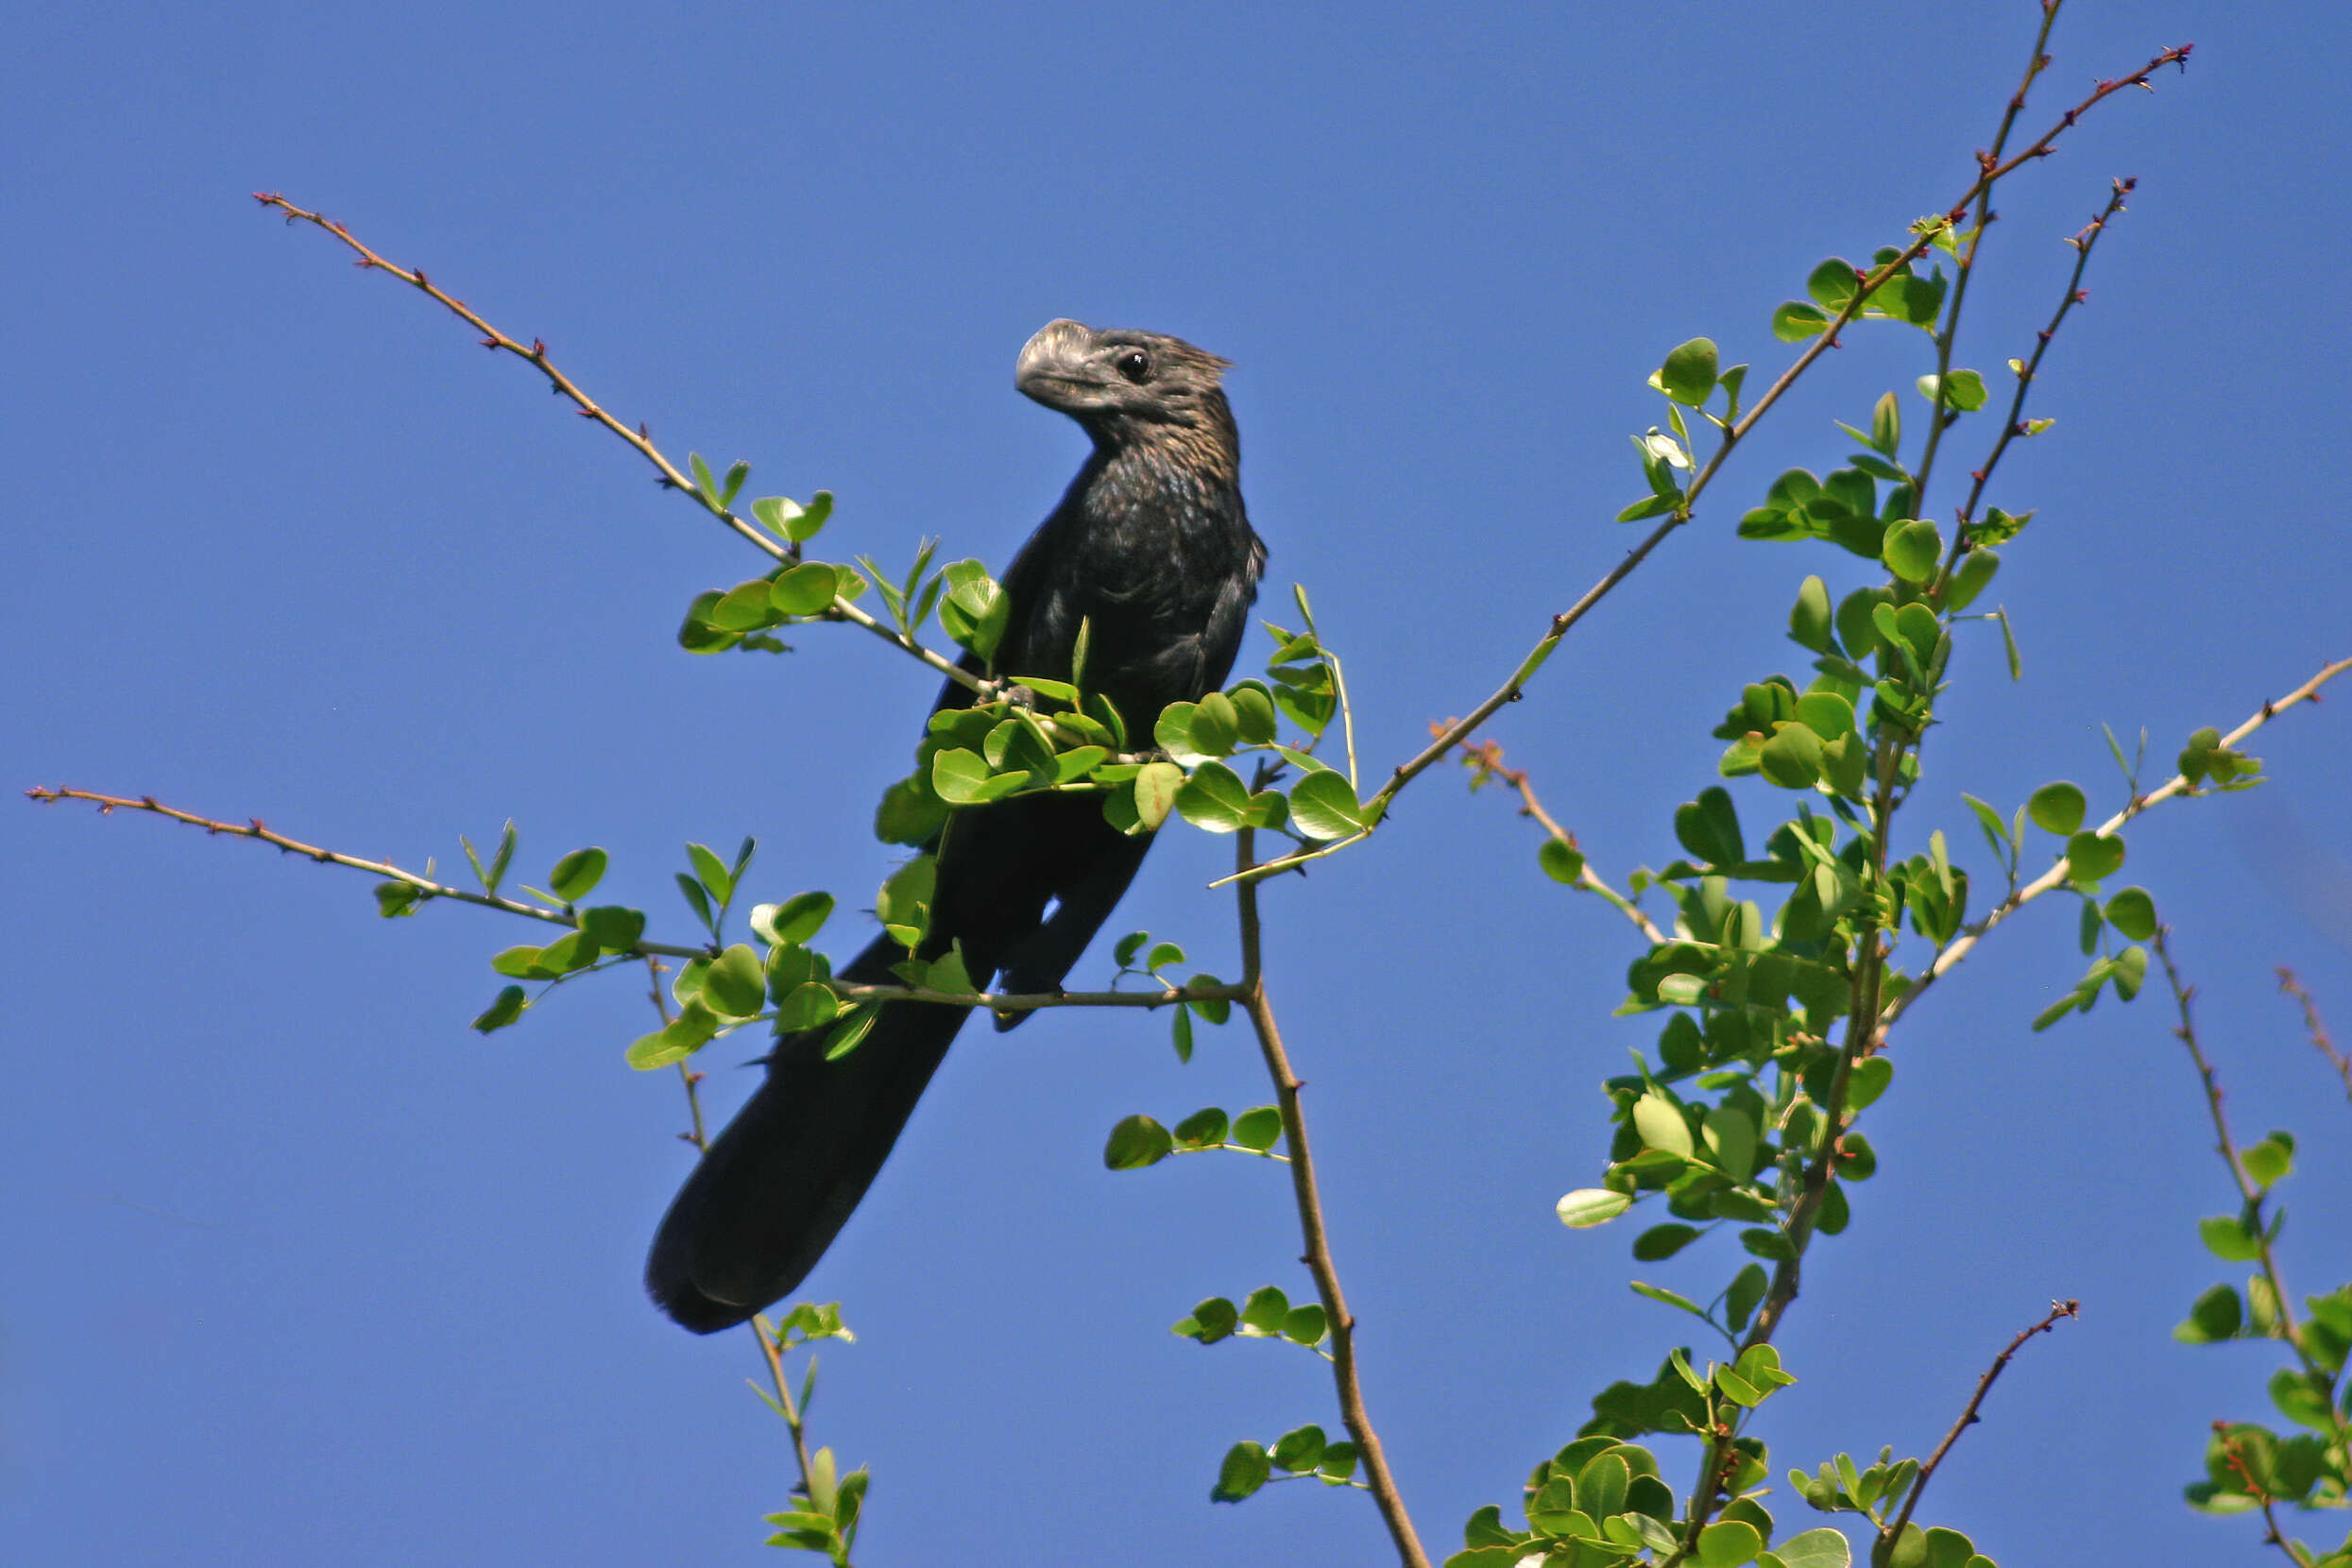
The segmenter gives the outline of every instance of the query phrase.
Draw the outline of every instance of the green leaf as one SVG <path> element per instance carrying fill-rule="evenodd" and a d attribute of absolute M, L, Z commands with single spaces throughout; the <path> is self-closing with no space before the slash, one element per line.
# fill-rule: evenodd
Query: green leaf
<path fill-rule="evenodd" d="M 1702 406 L 1713 392 L 1716 383 L 1718 358 L 1716 344 L 1703 336 L 1687 341 L 1668 353 L 1659 372 L 1659 381 L 1667 396 L 1676 401 L 1694 408 Z"/>
<path fill-rule="evenodd" d="M 1266 1484 L 1270 1474 L 1269 1457 L 1263 1446 L 1252 1440 L 1234 1444 L 1221 1463 L 1218 1481 L 1210 1495 L 1213 1502 L 1236 1503 L 1250 1496 Z"/>
<path fill-rule="evenodd" d="M 1818 264 L 1807 277 L 1807 294 L 1826 312 L 1840 312 L 1859 290 L 1860 282 L 1856 268 L 1843 258 L 1831 257 Z"/>
<path fill-rule="evenodd" d="M 1633 1202 L 1632 1195 L 1601 1188 L 1587 1188 L 1570 1191 L 1558 1202 L 1556 1211 L 1560 1221 L 1571 1228 L 1588 1228 L 1599 1225 L 1625 1212 Z"/>
<path fill-rule="evenodd" d="M 1546 875 L 1556 881 L 1572 885 L 1579 880 L 1585 866 L 1585 857 L 1563 840 L 1547 838 L 1539 848 L 1539 863 Z"/>
<path fill-rule="evenodd" d="M 1661 1092 L 1652 1089 L 1636 1100 L 1631 1112 L 1632 1124 L 1646 1148 L 1661 1150 L 1688 1158 L 1694 1154 L 1695 1147 L 1688 1125 L 1680 1109 Z"/>
<path fill-rule="evenodd" d="M 1169 762 L 1154 762 L 1144 765 L 1135 776 L 1132 788 L 1136 817 L 1144 831 L 1155 830 L 1166 819 L 1185 780 L 1183 769 Z"/>
<path fill-rule="evenodd" d="M 1669 1258 L 1698 1238 L 1701 1233 L 1693 1226 L 1677 1223 L 1669 1223 L 1651 1227 L 1637 1236 L 1632 1246 L 1632 1255 L 1639 1261 L 1658 1261 Z"/>
<path fill-rule="evenodd" d="M 2120 836 L 2080 830 L 2070 837 L 2067 847 L 2070 880 L 2078 884 L 2098 881 L 2121 868 L 2125 859 L 2125 845 Z"/>
<path fill-rule="evenodd" d="M 775 623 L 776 614 L 771 603 L 773 585 L 765 578 L 754 578 L 739 584 L 724 592 L 706 608 L 699 599 L 695 602 L 701 617 L 706 623 L 722 631 L 737 633 L 757 630 Z"/>
<path fill-rule="evenodd" d="M 1850 1544 L 1841 1532 L 1832 1527 L 1823 1526 L 1805 1531 L 1783 1542 L 1773 1549 L 1784 1568 L 1851 1568 Z"/>
<path fill-rule="evenodd" d="M 1742 1521 L 1726 1520 L 1707 1525 L 1700 1533 L 1696 1559 L 1703 1568 L 1735 1568 L 1753 1561 L 1764 1547 L 1763 1538 L 1754 1526 Z"/>
<path fill-rule="evenodd" d="M 1668 1289 L 1638 1281 L 1628 1281 L 1628 1286 L 1634 1292 L 1646 1298 L 1699 1317 L 1705 1317 L 1703 1310 L 1686 1297 Z"/>
<path fill-rule="evenodd" d="M 388 919 L 412 915 L 423 897 L 422 890 L 412 883 L 393 880 L 378 883 L 372 891 L 379 906 L 379 916 Z"/>
<path fill-rule="evenodd" d="M 1207 1107 L 1179 1122 L 1171 1133 L 1176 1146 L 1191 1149 L 1216 1148 L 1224 1141 L 1229 1126 L 1229 1121 L 1225 1112 L 1216 1107 Z"/>
<path fill-rule="evenodd" d="M 719 500 L 719 488 L 710 469 L 703 457 L 697 452 L 690 452 L 690 468 L 696 488 L 705 499 L 713 504 L 723 506 Z"/>
<path fill-rule="evenodd" d="M 827 563 L 810 562 L 789 568 L 769 587 L 768 607 L 781 615 L 815 615 L 829 607 L 835 599 L 840 578 L 836 568 Z"/>
<path fill-rule="evenodd" d="M 1234 1118 L 1231 1140 L 1241 1147 L 1262 1153 L 1271 1150 L 1282 1137 L 1283 1126 L 1280 1113 L 1274 1106 L 1261 1106 L 1246 1111 Z"/>
<path fill-rule="evenodd" d="M 2200 1237 L 2208 1252 L 2221 1260 L 2230 1262 L 2245 1262 L 2258 1259 L 2261 1253 L 2261 1237 L 2235 1215 L 2202 1219 L 2198 1224 Z"/>
<path fill-rule="evenodd" d="M 2061 837 L 2072 836 L 2080 827 L 2086 814 L 2087 801 L 2083 791 L 2070 781 L 2058 781 L 2044 786 L 2035 792 L 2027 803 L 2027 814 L 2036 825 Z"/>
<path fill-rule="evenodd" d="M 578 927 L 605 951 L 615 953 L 631 953 L 642 936 L 646 921 L 644 912 L 621 906 L 594 906 L 577 912 Z"/>
<path fill-rule="evenodd" d="M 1321 1342 L 1328 1335 L 1328 1319 L 1326 1309 L 1319 1303 L 1306 1303 L 1292 1308 L 1286 1316 L 1281 1328 L 1282 1337 L 1295 1343 L 1311 1347 Z"/>
<path fill-rule="evenodd" d="M 1729 1104 L 1713 1107 L 1704 1116 L 1702 1133 L 1714 1164 L 1736 1180 L 1744 1183 L 1754 1169 L 1757 1142 L 1757 1124 L 1747 1113 Z"/>
<path fill-rule="evenodd" d="M 1364 827 L 1364 809 L 1344 775 L 1334 769 L 1309 774 L 1295 785 L 1287 797 L 1292 820 L 1300 831 L 1314 840 L 1332 841 L 1350 836 Z"/>
<path fill-rule="evenodd" d="M 1814 305 L 1795 301 L 1781 303 L 1773 313 L 1770 325 L 1774 336 L 1781 342 L 1796 342 L 1820 333 L 1828 325 L 1828 316 Z"/>
<path fill-rule="evenodd" d="M 1971 541 L 1982 546 L 1998 546 L 2015 537 L 2032 520 L 2036 513 L 2032 510 L 2014 516 L 1996 507 L 1988 508 L 1985 518 L 1971 524 L 1969 531 Z"/>
<path fill-rule="evenodd" d="M 550 888 L 564 903 L 573 903 L 590 892 L 602 878 L 608 865 L 607 852 L 601 848 L 588 848 L 570 853 L 558 861 L 550 875 Z"/>
<path fill-rule="evenodd" d="M 952 806 L 980 803 L 984 798 L 993 775 L 985 758 L 977 752 L 963 748 L 943 749 L 933 756 L 930 777 L 931 788 L 940 799 Z"/>
<path fill-rule="evenodd" d="M 1866 1108 L 1878 1099 L 1891 1082 L 1894 1072 L 1894 1062 L 1883 1056 L 1872 1056 L 1854 1063 L 1849 1074 L 1847 1103 L 1848 1110 L 1857 1111 Z"/>
<path fill-rule="evenodd" d="M 1734 1331 L 1744 1331 L 1749 1314 L 1763 1299 L 1768 1285 L 1768 1275 L 1760 1263 L 1749 1263 L 1743 1268 L 1726 1292 L 1726 1320 Z"/>
<path fill-rule="evenodd" d="M 1238 1311 L 1231 1301 L 1219 1297 L 1205 1300 L 1197 1304 L 1190 1316 L 1172 1326 L 1171 1332 L 1179 1336 L 1191 1338 L 1205 1345 L 1233 1336 L 1238 1324 Z"/>
<path fill-rule="evenodd" d="M 701 885 L 721 904 L 730 901 L 734 888 L 734 878 L 715 852 L 703 844 L 690 843 L 687 846 L 689 856 Z"/>
<path fill-rule="evenodd" d="M 1983 408 L 1987 400 L 1987 392 L 1981 376 L 1973 370 L 1953 370 L 1942 383 L 1942 402 L 1964 413 Z M 1933 402 L 1938 401 L 1939 378 L 1932 373 L 1918 378 L 1917 385 L 1921 395 Z"/>
<path fill-rule="evenodd" d="M 2127 938 L 2136 942 L 2145 942 L 2153 939 L 2156 929 L 2156 915 L 2152 896 L 2142 888 L 2129 887 L 2121 891 L 2106 901 L 2104 912 L 2105 919 Z"/>
<path fill-rule="evenodd" d="M 832 1023 L 843 1012 L 841 999 L 828 985 L 810 980 L 791 987 L 777 997 L 775 1026 L 779 1034 L 801 1032 Z"/>
<path fill-rule="evenodd" d="M 1185 820 L 1206 831 L 1220 833 L 1233 832 L 1250 824 L 1251 799 L 1247 787 L 1232 769 L 1220 762 L 1205 761 L 1176 790 L 1175 806 Z"/>
<path fill-rule="evenodd" d="M 1881 546 L 1881 559 L 1901 580 L 1916 585 L 1925 584 L 1934 576 L 1940 563 L 1943 543 L 1939 531 L 1932 521 L 1910 520 L 1885 530 Z"/>
<path fill-rule="evenodd" d="M 894 871 L 878 893 L 876 913 L 882 923 L 895 932 L 912 931 L 912 939 L 897 937 L 903 946 L 915 947 L 929 924 L 930 904 L 935 887 L 937 863 L 933 855 L 919 855 Z"/>
<path fill-rule="evenodd" d="M 1882 394 L 1873 408 L 1869 444 L 1889 459 L 1897 458 L 1900 441 L 1900 418 L 1899 402 L 1892 390 Z"/>
<path fill-rule="evenodd" d="M 1157 1163 L 1171 1152 L 1175 1141 L 1167 1130 L 1150 1116 L 1138 1114 L 1124 1118 L 1114 1127 L 1105 1145 L 1103 1160 L 1106 1168 L 1116 1170 L 1142 1168 Z"/>
<path fill-rule="evenodd" d="M 1679 844 L 1702 861 L 1713 865 L 1733 865 L 1747 859 L 1736 811 L 1729 793 L 1719 786 L 1712 786 L 1700 793 L 1696 800 L 1678 807 L 1672 822 Z"/>
<path fill-rule="evenodd" d="M 1292 1473 L 1312 1472 L 1321 1460 L 1327 1442 L 1325 1435 L 1320 1426 L 1310 1424 L 1293 1430 L 1278 1440 L 1270 1454 L 1271 1463 Z"/>
<path fill-rule="evenodd" d="M 2275 1133 L 2241 1150 L 2241 1162 L 2248 1175 L 2260 1189 L 2267 1190 L 2292 1171 L 2292 1147 Z"/>
<path fill-rule="evenodd" d="M 1948 607 L 1955 611 L 1964 609 L 1978 597 L 1994 577 L 2000 565 L 2000 559 L 1993 550 L 1979 547 L 1970 549 L 1959 561 L 1947 590 L 1946 601 Z"/>
<path fill-rule="evenodd" d="M 1277 1334 L 1289 1310 L 1287 1295 L 1277 1287 L 1269 1286 L 1253 1291 L 1243 1304 L 1240 1316 L 1243 1324 L 1262 1335 Z"/>
<path fill-rule="evenodd" d="M 1789 637 L 1800 646 L 1816 653 L 1832 653 L 1832 612 L 1826 585 L 1818 575 L 1809 575 L 1804 580 L 1789 618 Z"/>
<path fill-rule="evenodd" d="M 520 985 L 509 985 L 503 988 L 491 1005 L 474 1018 L 469 1027 L 486 1034 L 514 1023 L 529 1006 L 525 988 Z"/>
<path fill-rule="evenodd" d="M 778 905 L 758 905 L 751 912 L 750 923 L 754 931 L 772 945 L 784 946 L 808 943 L 826 923 L 836 905 L 831 894 L 820 891 L 801 893 Z"/>
<path fill-rule="evenodd" d="M 734 1017 L 748 1017 L 759 1013 L 766 995 L 765 974 L 759 955 L 745 944 L 731 945 L 713 961 L 705 979 L 703 994 L 716 1011 Z"/>
<path fill-rule="evenodd" d="M 1767 780 L 1783 788 L 1808 789 L 1819 779 L 1823 759 L 1821 739 L 1804 723 L 1791 721 L 1779 723 L 1758 756 L 1759 770 Z"/>
<path fill-rule="evenodd" d="M 1239 714 L 1231 698 L 1221 691 L 1211 691 L 1203 695 L 1194 707 L 1189 726 L 1190 738 L 1196 748 L 1214 757 L 1229 754 L 1239 738 Z"/>
<path fill-rule="evenodd" d="M 838 1060 L 855 1050 L 872 1031 L 880 1011 L 878 1003 L 867 1002 L 859 1005 L 835 1024 L 827 1035 L 823 1049 L 823 1059 L 827 1061 Z"/>
<path fill-rule="evenodd" d="M 984 661 L 992 659 L 1010 623 L 1013 606 L 1010 598 L 980 561 L 966 559 L 942 569 L 941 580 L 947 591 L 938 606 L 942 626 L 955 641 L 978 655 Z"/>

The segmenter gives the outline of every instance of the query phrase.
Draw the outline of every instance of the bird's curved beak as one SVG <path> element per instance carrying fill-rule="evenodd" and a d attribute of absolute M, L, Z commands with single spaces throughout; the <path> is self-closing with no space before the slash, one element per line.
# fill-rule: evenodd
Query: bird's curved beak
<path fill-rule="evenodd" d="M 1093 331 L 1078 321 L 1063 318 L 1042 327 L 1024 346 L 1016 361 L 1015 386 L 1021 393 L 1049 407 L 1068 412 L 1089 401 L 1085 394 L 1099 388 L 1102 380 L 1085 357 L 1093 345 Z"/>

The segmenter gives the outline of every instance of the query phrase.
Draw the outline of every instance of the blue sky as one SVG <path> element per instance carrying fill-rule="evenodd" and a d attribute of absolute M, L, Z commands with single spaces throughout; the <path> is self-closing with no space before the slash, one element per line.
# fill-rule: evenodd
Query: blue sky
<path fill-rule="evenodd" d="M 1786 362 L 1765 322 L 1831 253 L 1862 256 L 1964 188 L 2030 39 L 2033 8 L 46 7 L 0 64 L 14 308 L 0 439 L 14 478 L 4 572 L 13 785 L 69 783 L 178 802 L 357 852 L 446 866 L 510 815 L 527 873 L 592 842 L 614 858 L 606 889 L 685 929 L 668 891 L 685 840 L 761 839 L 757 886 L 832 888 L 854 908 L 891 864 L 863 833 L 932 682 L 879 646 L 820 628 L 788 659 L 694 659 L 671 640 L 695 591 L 749 574 L 739 544 L 458 325 L 246 194 L 279 189 L 420 265 L 673 450 L 755 463 L 752 491 L 841 499 L 827 537 L 902 562 L 924 533 L 1000 564 L 1057 496 L 1084 450 L 1068 422 L 1016 397 L 1012 358 L 1046 320 L 1068 316 L 1179 332 L 1233 359 L 1247 487 L 1275 602 L 1303 580 L 1348 660 L 1375 767 L 1493 688 L 1550 614 L 1633 542 L 1607 519 L 1640 491 L 1624 436 L 1660 418 L 1643 383 L 1666 349 L 1698 332 L 1763 374 Z M 674 1082 L 627 1072 L 623 1045 L 648 1024 L 639 990 L 618 980 L 562 995 L 505 1034 L 468 1032 L 496 985 L 487 955 L 522 937 L 488 914 L 380 923 L 363 879 L 142 819 L 1 811 L 9 1087 L 0 1119 L 0 1534 L 15 1562 L 751 1561 L 789 1483 L 741 1337 L 696 1340 L 640 1299 L 639 1258 L 687 1158 Z M 2188 77 L 2106 106 L 2005 188 L 1961 358 L 1990 369 L 2028 347 L 2110 177 L 2139 176 L 2035 410 L 2057 426 L 2007 460 L 1991 499 L 2039 508 L 1993 593 L 2019 626 L 2026 676 L 2012 685 L 1990 637 L 1964 647 L 1915 826 L 1985 861 L 1957 794 L 2009 804 L 2054 776 L 2120 802 L 2100 725 L 2169 756 L 2352 650 L 2340 446 L 2346 309 L 2338 66 L 2352 27 L 2328 9 L 2084 5 L 2061 23 L 2036 128 L 2097 77 L 2198 45 Z M 1217 1158 L 1102 1171 L 1101 1136 L 1118 1116 L 1268 1099 L 1246 1037 L 1213 1031 L 1180 1068 L 1157 1021 L 1061 1014 L 959 1046 L 890 1167 L 810 1283 L 861 1337 L 827 1354 L 814 1427 L 850 1463 L 870 1463 L 872 1561 L 1377 1559 L 1369 1503 L 1282 1487 L 1237 1508 L 1211 1508 L 1218 1456 L 1238 1438 L 1338 1424 L 1310 1358 L 1255 1342 L 1206 1349 L 1166 1333 L 1197 1299 L 1269 1283 L 1305 1294 L 1287 1198 L 1271 1167 Z M 2157 997 L 2041 1034 L 2025 1023 L 2080 973 L 2067 910 L 2006 926 L 1928 1007 L 1867 1124 L 1882 1172 L 1809 1270 L 1765 1428 L 1777 1466 L 1934 1444 L 1988 1356 L 2054 1295 L 2085 1319 L 2037 1341 L 1925 1508 L 2003 1562 L 2255 1560 L 2257 1531 L 2188 1514 L 2178 1490 L 2215 1415 L 2261 1417 L 2256 1347 L 2190 1352 L 2168 1329 L 2220 1270 L 2192 1222 L 2227 1205 Z M 1272 895 L 1270 970 L 1311 1105 L 1369 1395 L 1426 1540 L 1450 1549 L 1462 1521 L 1574 1432 L 1592 1391 L 1687 1338 L 1627 1277 L 1711 1292 L 1732 1267 L 1726 1241 L 1649 1266 L 1626 1255 L 1630 1230 L 1569 1233 L 1552 1203 L 1596 1175 L 1607 1145 L 1599 1081 L 1653 1031 L 1611 1016 L 1629 928 L 1541 876 L 1530 829 L 1496 798 L 1435 775 L 1407 794 L 1389 830 Z M 1859 562 L 1733 540 L 1732 521 L 1780 469 L 1843 451 L 1830 422 L 1909 386 L 1925 339 L 1858 332 L 1743 452 L 1698 520 L 1584 626 L 1494 733 L 1611 875 L 1671 855 L 1674 804 L 1713 779 L 1708 732 L 1742 682 L 1800 662 L 1780 634 L 1797 579 L 1861 582 Z M 2209 1043 L 2241 1129 L 2306 1138 L 2287 1194 L 2289 1278 L 2318 1290 L 2352 1272 L 2352 1115 L 2274 993 L 2271 967 L 2293 963 L 2352 1032 L 2351 732 L 2341 701 L 2283 717 L 2256 745 L 2273 786 L 2166 810 L 2132 834 L 2130 877 L 2156 893 L 2203 988 Z M 1230 852 L 1198 834 L 1170 836 L 1116 921 L 1183 939 L 1206 968 L 1234 967 L 1229 907 L 1201 890 Z M 1778 1483 L 1768 1504 L 1794 1531 L 1820 1521 Z M 713 1062 L 718 1107 L 753 1076 Z"/>

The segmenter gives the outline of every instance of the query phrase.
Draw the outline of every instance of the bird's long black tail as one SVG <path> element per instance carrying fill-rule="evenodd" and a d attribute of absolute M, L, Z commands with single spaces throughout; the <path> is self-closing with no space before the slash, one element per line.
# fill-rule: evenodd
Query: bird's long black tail
<path fill-rule="evenodd" d="M 883 1009 L 868 1037 L 847 1056 L 824 1060 L 825 1029 L 779 1038 L 766 1082 L 717 1137 L 677 1195 L 660 1225 L 648 1258 L 645 1285 L 657 1304 L 680 1325 L 705 1335 L 734 1326 L 795 1288 L 827 1250 L 875 1178 L 967 1014 L 963 1008 L 901 1002 Z M 884 934 L 841 972 L 841 979 L 861 983 L 895 983 L 890 967 L 905 951 Z"/>

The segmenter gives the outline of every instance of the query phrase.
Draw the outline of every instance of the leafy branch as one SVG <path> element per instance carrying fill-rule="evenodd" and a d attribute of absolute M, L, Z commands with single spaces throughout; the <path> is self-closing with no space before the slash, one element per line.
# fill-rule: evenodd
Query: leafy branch
<path fill-rule="evenodd" d="M 782 544 L 732 510 L 733 502 L 750 469 L 739 462 L 721 479 L 713 476 L 699 455 L 690 457 L 690 478 L 655 445 L 644 422 L 632 429 L 596 401 L 554 363 L 543 341 L 536 337 L 527 345 L 492 325 L 469 306 L 430 281 L 421 268 L 402 268 L 354 236 L 342 223 L 298 206 L 277 193 L 255 192 L 255 200 L 284 214 L 288 223 L 304 222 L 324 230 L 357 254 L 360 269 L 382 271 L 431 297 L 481 334 L 482 347 L 521 359 L 545 376 L 554 393 L 570 401 L 580 414 L 621 438 L 656 469 L 661 486 L 683 494 L 755 548 L 787 567 L 800 560 L 796 525 L 804 512 L 816 516 L 830 507 L 827 496 L 805 509 L 791 502 L 754 503 L 755 515 L 773 520 L 787 538 Z M 837 592 L 818 611 L 820 618 L 855 623 L 982 697 L 992 694 L 993 685 L 914 639 L 910 629 L 893 629 Z"/>
<path fill-rule="evenodd" d="M 2068 853 L 2032 880 L 2011 891 L 2000 903 L 1941 948 L 1912 988 L 1889 1007 L 1883 1023 L 1889 1024 L 1917 1002 L 1931 985 L 1965 959 L 1982 938 L 2029 902 L 2079 878 L 2081 872 Z M 2352 657 L 2330 662 L 2285 696 L 2264 703 L 2256 713 L 2218 740 L 2214 745 L 2190 751 L 2231 751 L 2271 719 L 2303 703 L 2323 701 L 2322 687 L 2352 668 Z M 2124 808 L 2099 825 L 2070 840 L 2070 845 L 2085 836 L 2102 840 L 2111 840 L 2122 827 L 2149 809 L 2170 799 L 2197 793 L 2198 783 L 2182 772 L 2145 794 L 2135 795 Z"/>

